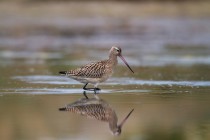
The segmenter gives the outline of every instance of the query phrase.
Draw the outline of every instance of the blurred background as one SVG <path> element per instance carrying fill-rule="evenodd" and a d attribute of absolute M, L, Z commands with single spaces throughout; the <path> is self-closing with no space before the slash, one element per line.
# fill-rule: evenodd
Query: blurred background
<path fill-rule="evenodd" d="M 99 1 L 83 0 L 0 0 L 0 7 L 0 113 L 0 140 L 28 140 L 83 139 L 115 139 L 146 140 L 158 139 L 177 140 L 206 140 L 210 139 L 210 52 L 210 1 L 206 0 L 130 0 L 116 1 L 104 0 Z M 120 60 L 115 72 L 112 78 L 99 86 L 102 90 L 99 96 L 107 101 L 115 109 L 120 121 L 131 108 L 135 109 L 132 115 L 126 123 L 121 136 L 116 138 L 112 136 L 106 123 L 90 120 L 71 113 L 58 112 L 58 108 L 82 98 L 82 84 L 66 77 L 59 76 L 57 71 L 72 69 L 92 61 L 105 60 L 112 45 L 119 45 L 125 58 L 136 73 L 132 74 Z M 87 95 L 92 96 L 92 92 Z"/>

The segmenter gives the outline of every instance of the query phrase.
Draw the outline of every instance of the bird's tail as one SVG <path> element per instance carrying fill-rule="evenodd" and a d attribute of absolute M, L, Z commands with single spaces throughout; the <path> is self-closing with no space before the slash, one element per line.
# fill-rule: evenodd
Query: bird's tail
<path fill-rule="evenodd" d="M 59 74 L 64 75 L 68 74 L 67 73 L 67 71 L 60 71 Z"/>
<path fill-rule="evenodd" d="M 67 108 L 65 107 L 61 107 L 63 108 L 59 108 L 59 111 L 67 111 Z"/>

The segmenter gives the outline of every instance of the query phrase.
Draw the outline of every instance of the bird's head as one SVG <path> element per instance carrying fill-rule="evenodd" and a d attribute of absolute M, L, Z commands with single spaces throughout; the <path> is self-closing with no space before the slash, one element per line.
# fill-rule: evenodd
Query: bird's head
<path fill-rule="evenodd" d="M 111 50 L 110 48 L 110 53 L 120 57 L 122 60 L 130 70 L 130 71 L 134 73 L 134 72 L 129 65 L 122 55 L 122 51 L 120 47 L 114 46 L 112 46 Z"/>

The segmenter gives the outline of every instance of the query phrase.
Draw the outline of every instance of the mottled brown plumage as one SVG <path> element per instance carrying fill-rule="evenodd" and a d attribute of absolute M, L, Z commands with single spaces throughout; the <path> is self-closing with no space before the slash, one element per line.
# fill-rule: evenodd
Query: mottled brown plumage
<path fill-rule="evenodd" d="M 101 78 L 106 71 L 106 68 L 105 70 L 107 63 L 108 65 L 108 60 L 103 60 L 105 61 L 93 62 L 91 63 L 81 67 L 82 68 L 78 68 L 74 70 L 67 71 L 66 74 L 68 76 L 75 76 L 82 77 L 97 78 Z"/>
<path fill-rule="evenodd" d="M 111 131 L 114 135 L 120 135 L 121 131 L 121 129 L 123 125 L 133 111 L 134 110 L 133 108 L 130 112 L 120 124 L 117 124 L 118 119 L 116 114 L 114 110 L 112 108 L 105 100 L 93 98 L 89 99 L 88 98 L 84 98 L 70 104 L 63 108 L 58 109 L 61 111 L 68 111 L 85 116 L 88 118 L 96 119 L 102 121 L 107 122 L 109 123 L 109 127 Z"/>
<path fill-rule="evenodd" d="M 91 89 L 95 90 L 99 90 L 97 87 L 98 83 L 104 82 L 105 81 L 113 74 L 115 66 L 118 64 L 117 57 L 118 55 L 124 62 L 132 72 L 134 72 L 133 71 L 125 60 L 122 56 L 121 52 L 122 52 L 120 47 L 116 47 L 114 46 L 110 49 L 109 58 L 109 59 L 101 61 L 91 63 L 83 66 L 74 70 L 65 71 L 61 71 L 59 72 L 60 74 L 68 76 L 80 82 L 85 84 L 85 87 L 84 85 L 83 89 L 88 90 L 86 87 L 88 83 L 94 84 L 94 88 Z"/>

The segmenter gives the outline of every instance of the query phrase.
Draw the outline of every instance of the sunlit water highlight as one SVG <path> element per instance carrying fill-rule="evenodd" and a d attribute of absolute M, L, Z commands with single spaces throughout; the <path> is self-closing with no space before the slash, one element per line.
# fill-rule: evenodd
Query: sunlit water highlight
<path fill-rule="evenodd" d="M 9 89 L 2 89 L 2 94 L 8 93 L 23 94 L 75 94 L 79 94 L 83 93 L 83 89 L 82 88 L 83 84 L 81 84 L 78 82 L 67 77 L 58 76 L 44 75 L 31 75 L 29 76 L 15 76 L 11 79 L 16 80 L 24 82 L 38 85 L 42 85 L 42 88 L 34 88 L 24 87 L 16 89 L 11 88 Z M 144 94 L 153 93 L 157 92 L 157 89 L 149 89 L 151 88 L 146 89 L 138 86 L 145 86 L 152 87 L 156 86 L 161 87 L 174 87 L 174 86 L 182 88 L 195 88 L 206 87 L 210 87 L 210 81 L 170 81 L 148 80 L 140 80 L 132 78 L 110 78 L 109 80 L 104 83 L 100 84 L 103 86 L 112 86 L 107 89 L 107 88 L 101 90 L 100 93 L 119 93 L 117 92 L 129 94 L 131 93 L 134 94 Z M 163 93 L 172 93 L 177 92 L 181 89 L 177 90 L 174 90 L 170 89 L 166 91 L 160 91 Z M 135 88 L 129 88 L 125 89 L 123 88 L 124 84 L 126 86 L 131 86 Z M 55 88 L 49 87 L 48 88 L 47 85 L 57 85 Z M 184 89 L 183 93 L 188 93 L 189 91 Z M 43 87 L 43 83 L 45 85 L 47 86 Z M 79 89 L 78 86 L 82 86 Z M 118 86 L 118 88 L 117 88 L 113 86 Z"/>
<path fill-rule="evenodd" d="M 192 87 L 205 86 L 210 86 L 210 81 L 165 81 L 147 80 L 139 80 L 132 78 L 111 78 L 106 82 L 101 84 L 106 85 L 147 85 L 152 86 L 156 85 L 160 86 L 163 85 L 174 86 L 172 85 L 179 86 L 188 86 Z M 29 83 L 44 84 L 58 84 L 56 85 L 62 84 L 66 85 L 73 84 L 78 84 L 78 82 L 67 77 L 56 76 L 42 75 L 35 75 L 33 76 L 17 76 L 13 77 L 13 79 L 17 79 L 21 81 L 24 81 Z"/>

